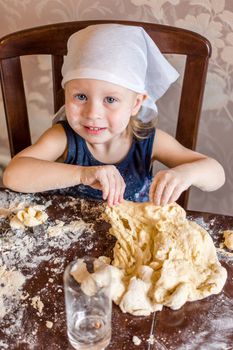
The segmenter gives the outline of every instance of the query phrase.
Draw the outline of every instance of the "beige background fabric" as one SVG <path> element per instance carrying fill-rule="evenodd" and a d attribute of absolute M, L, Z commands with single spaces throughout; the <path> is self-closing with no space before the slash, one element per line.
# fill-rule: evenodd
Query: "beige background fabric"
<path fill-rule="evenodd" d="M 114 19 L 129 20 L 158 23 L 186 28 L 202 34 L 209 39 L 213 47 L 213 51 L 209 66 L 207 81 L 199 131 L 197 150 L 215 158 L 224 166 L 226 173 L 226 183 L 220 190 L 210 193 L 192 189 L 189 205 L 190 209 L 206 211 L 233 215 L 233 112 L 233 0 L 227 0 L 19 0 L 0 0 L 0 36 L 29 27 L 64 21 L 102 19 Z M 34 141 L 51 124 L 52 116 L 51 69 L 50 60 L 46 55 L 37 57 L 24 58 L 22 63 L 25 74 L 25 86 L 28 98 L 28 102 L 33 139 Z M 179 98 L 184 61 L 180 56 L 167 57 L 181 74 L 181 78 L 158 103 L 159 113 L 159 126 L 168 132 L 174 134 L 177 112 L 177 102 Z M 0 93 L 0 164 L 4 166 L 9 160 L 9 154 L 2 98 Z"/>

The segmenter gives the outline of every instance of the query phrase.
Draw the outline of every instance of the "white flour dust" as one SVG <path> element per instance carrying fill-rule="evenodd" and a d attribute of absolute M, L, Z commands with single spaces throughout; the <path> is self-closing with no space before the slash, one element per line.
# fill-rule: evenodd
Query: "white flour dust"
<path fill-rule="evenodd" d="M 13 336 L 17 339 L 18 343 L 25 342 L 33 345 L 37 331 L 37 326 L 35 323 L 32 331 L 24 336 L 22 331 L 24 312 L 26 308 L 31 307 L 38 316 L 38 319 L 43 313 L 43 301 L 40 295 L 27 295 L 23 289 L 24 285 L 28 280 L 32 280 L 37 278 L 34 271 L 41 264 L 46 261 L 51 262 L 54 267 L 50 269 L 46 268 L 49 278 L 45 288 L 49 288 L 56 279 L 56 275 L 64 271 L 65 258 L 61 252 L 67 250 L 70 246 L 76 242 L 83 243 L 82 233 L 87 232 L 90 237 L 89 244 L 85 241 L 85 251 L 92 249 L 93 245 L 91 239 L 93 232 L 93 225 L 86 222 L 80 217 L 74 215 L 68 219 L 63 209 L 67 207 L 75 208 L 77 204 L 88 211 L 88 205 L 85 200 L 68 197 L 60 204 L 54 203 L 50 200 L 47 201 L 39 196 L 30 194 L 18 194 L 8 191 L 0 192 L 0 326 L 1 332 L 7 336 Z M 43 204 L 48 212 L 51 205 L 61 209 L 61 214 L 57 220 L 48 219 L 44 224 L 34 227 L 15 230 L 10 227 L 10 219 L 17 211 L 29 206 L 33 206 L 38 204 Z M 2 339 L 0 341 L 0 349 L 7 349 L 7 342 Z M 52 328 L 54 322 L 59 317 L 47 321 L 47 328 Z M 62 286 L 57 286 L 57 293 L 62 292 Z"/>

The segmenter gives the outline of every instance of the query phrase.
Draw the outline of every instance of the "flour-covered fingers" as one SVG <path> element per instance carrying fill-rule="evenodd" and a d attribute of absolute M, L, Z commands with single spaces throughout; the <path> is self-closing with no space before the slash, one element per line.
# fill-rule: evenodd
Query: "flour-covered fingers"
<path fill-rule="evenodd" d="M 102 193 L 102 197 L 105 201 L 108 198 L 110 190 L 110 186 L 107 174 L 105 171 L 102 171 L 101 173 L 101 177 L 97 180 L 100 182 L 101 186 Z"/>
<path fill-rule="evenodd" d="M 165 170 L 158 172 L 154 178 L 150 190 L 150 199 L 154 204 L 159 205 L 165 205 L 172 202 L 176 201 L 180 197 L 181 193 L 187 189 L 191 184 L 189 180 L 185 174 L 179 169 L 172 168 L 174 169 Z"/>
<path fill-rule="evenodd" d="M 124 197 L 125 188 L 126 188 L 125 182 L 122 176 L 119 173 L 118 181 L 119 179 L 118 185 L 116 191 L 116 202 L 115 200 L 114 205 L 120 204 L 123 201 Z"/>
<path fill-rule="evenodd" d="M 124 194 L 126 186 L 125 182 L 122 176 L 121 177 L 121 190 L 119 195 L 118 202 L 121 203 L 124 199 Z"/>
<path fill-rule="evenodd" d="M 158 181 L 154 181 L 151 186 L 149 196 L 150 197 L 150 201 L 154 203 L 156 205 L 160 205 L 161 203 L 161 198 L 163 194 L 164 188 L 166 184 L 162 179 L 155 179 Z"/>
<path fill-rule="evenodd" d="M 103 199 L 107 199 L 108 205 L 111 206 L 120 203 L 122 200 L 125 189 L 125 183 L 117 168 L 116 167 L 111 165 L 108 165 L 103 167 L 103 171 L 104 175 L 100 180 L 103 186 Z"/>
<path fill-rule="evenodd" d="M 118 172 L 118 174 L 115 174 L 116 179 L 115 180 L 115 192 L 114 196 L 113 205 L 119 204 L 119 199 L 121 191 L 121 176 Z"/>
<path fill-rule="evenodd" d="M 155 176 L 151 184 L 149 192 L 149 197 L 150 201 L 154 203 L 156 205 L 160 205 L 161 195 L 162 197 L 164 186 L 165 188 L 166 182 L 163 171 L 159 171 Z"/>
<path fill-rule="evenodd" d="M 165 205 L 169 203 L 173 197 L 172 196 L 176 187 L 176 182 L 174 179 L 169 182 L 167 182 L 163 188 L 163 190 L 162 194 L 160 198 L 160 204 L 161 206 Z"/>
<path fill-rule="evenodd" d="M 117 186 L 117 181 L 116 177 L 114 173 L 110 173 L 109 171 L 108 175 L 109 189 L 109 193 L 107 199 L 108 205 L 111 206 L 114 204 L 115 198 L 115 194 Z"/>
<path fill-rule="evenodd" d="M 185 186 L 179 186 L 179 185 L 175 187 L 168 201 L 168 203 L 171 203 L 177 201 L 180 196 L 187 188 L 183 187 Z"/>
<path fill-rule="evenodd" d="M 113 205 L 116 205 L 120 203 L 123 199 L 123 197 L 125 189 L 125 184 L 124 180 L 117 169 L 116 170 L 114 175 L 115 177 L 115 191 L 113 199 Z"/>

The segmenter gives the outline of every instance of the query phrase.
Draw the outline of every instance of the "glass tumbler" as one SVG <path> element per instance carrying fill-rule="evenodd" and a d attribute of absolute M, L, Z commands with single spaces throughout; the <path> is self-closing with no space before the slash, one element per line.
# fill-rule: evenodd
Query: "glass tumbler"
<path fill-rule="evenodd" d="M 99 282 L 92 278 L 94 258 L 92 257 L 83 257 L 85 258 L 75 260 L 68 265 L 65 270 L 64 275 L 65 304 L 66 308 L 67 328 L 68 337 L 69 341 L 74 348 L 78 350 L 98 350 L 105 349 L 110 342 L 111 336 L 111 319 L 112 303 L 110 295 L 110 289 L 111 275 L 105 273 L 104 284 L 103 282 L 97 283 Z M 73 277 L 74 273 L 80 267 L 80 260 L 86 264 L 86 270 L 88 271 L 90 286 L 87 288 L 87 279 L 80 283 Z"/>

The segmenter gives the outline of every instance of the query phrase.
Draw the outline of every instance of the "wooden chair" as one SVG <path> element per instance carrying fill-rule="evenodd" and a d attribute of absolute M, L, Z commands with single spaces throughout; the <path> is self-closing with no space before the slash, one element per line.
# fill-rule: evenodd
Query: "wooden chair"
<path fill-rule="evenodd" d="M 190 149 L 195 149 L 200 114 L 209 58 L 211 54 L 211 46 L 208 40 L 196 33 L 183 29 L 163 25 L 148 23 L 125 21 L 111 21 L 100 20 L 96 21 L 78 21 L 54 24 L 32 28 L 10 34 L 4 37 L 0 41 L 0 75 L 11 154 L 13 156 L 21 150 L 30 145 L 31 141 L 27 109 L 20 60 L 20 56 L 44 54 L 51 55 L 52 59 L 53 92 L 54 100 L 54 113 L 64 104 L 64 94 L 61 85 L 61 68 L 63 61 L 63 57 L 66 53 L 66 44 L 68 39 L 71 34 L 92 24 L 109 23 L 117 23 L 129 25 L 135 25 L 143 27 L 151 37 L 160 49 L 162 53 L 169 54 L 173 54 L 186 55 L 186 61 L 183 84 L 181 94 L 176 135 L 177 140 Z M 188 190 L 183 195 L 179 202 L 186 208 L 188 199 Z"/>

